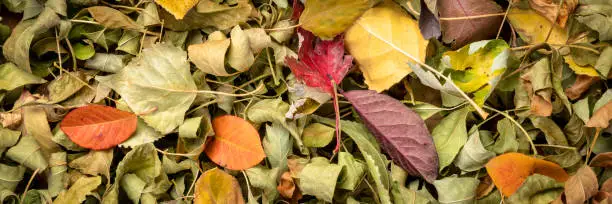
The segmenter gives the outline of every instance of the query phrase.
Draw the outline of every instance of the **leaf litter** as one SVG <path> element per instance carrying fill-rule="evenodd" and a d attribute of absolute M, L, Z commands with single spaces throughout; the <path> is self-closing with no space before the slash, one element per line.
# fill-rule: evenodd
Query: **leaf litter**
<path fill-rule="evenodd" d="M 612 130 L 608 127 L 612 116 L 612 91 L 608 90 L 612 57 L 612 2 L 596 0 L 364 0 L 349 1 L 289 0 L 127 0 L 123 1 L 47 0 L 0 0 L 0 152 L 0 202 L 11 203 L 384 203 L 612 203 Z"/>

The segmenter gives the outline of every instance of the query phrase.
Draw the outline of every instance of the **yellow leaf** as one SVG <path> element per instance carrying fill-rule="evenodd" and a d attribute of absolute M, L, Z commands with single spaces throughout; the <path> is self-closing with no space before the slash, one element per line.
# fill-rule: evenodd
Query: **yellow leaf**
<path fill-rule="evenodd" d="M 160 5 L 170 13 L 177 19 L 183 19 L 183 18 L 191 8 L 192 8 L 200 1 L 198 0 L 155 0 L 156 3 Z"/>
<path fill-rule="evenodd" d="M 217 168 L 214 168 L 203 173 L 201 177 L 197 180 L 195 188 L 195 193 L 194 204 L 204 204 L 227 203 L 243 204 L 244 202 L 242 195 L 240 186 L 238 182 L 234 177 L 227 173 Z"/>
<path fill-rule="evenodd" d="M 408 63 L 413 61 L 401 52 L 407 53 L 424 62 L 428 41 L 423 38 L 418 27 L 418 23 L 409 16 L 398 6 L 392 2 L 384 1 L 386 2 L 365 12 L 346 33 L 345 40 L 346 45 L 350 53 L 356 60 L 360 68 L 364 75 L 365 81 L 369 88 L 378 92 L 388 89 L 407 75 L 412 72 Z"/>
<path fill-rule="evenodd" d="M 530 44 L 535 44 L 544 42 L 551 27 L 552 23 L 542 16 L 532 10 L 524 10 L 514 7 L 513 7 L 508 14 L 508 20 L 513 27 L 519 34 L 521 38 L 525 41 Z M 565 44 L 568 38 L 568 36 L 565 29 L 559 28 L 561 27 L 555 25 L 547 42 L 553 44 Z"/>
<path fill-rule="evenodd" d="M 595 68 L 589 65 L 587 66 L 581 66 L 575 63 L 571 55 L 568 55 L 563 57 L 565 61 L 569 66 L 569 68 L 573 70 L 577 75 L 585 75 L 594 77 L 598 77 L 599 75 Z"/>
<path fill-rule="evenodd" d="M 317 36 L 326 39 L 330 39 L 343 32 L 364 12 L 370 7 L 369 0 L 314 0 L 312 1 L 306 1 L 304 10 L 299 21 L 303 28 L 311 32 Z"/>

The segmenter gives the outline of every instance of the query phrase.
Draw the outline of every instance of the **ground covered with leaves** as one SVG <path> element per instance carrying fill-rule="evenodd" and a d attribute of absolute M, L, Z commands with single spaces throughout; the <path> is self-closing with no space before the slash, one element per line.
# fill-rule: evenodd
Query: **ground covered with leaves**
<path fill-rule="evenodd" d="M 270 203 L 486 203 L 612 203 L 612 128 L 607 127 L 612 116 L 612 96 L 607 79 L 612 78 L 612 0 L 183 0 L 0 0 L 0 202 L 5 203 L 107 203 Z"/>

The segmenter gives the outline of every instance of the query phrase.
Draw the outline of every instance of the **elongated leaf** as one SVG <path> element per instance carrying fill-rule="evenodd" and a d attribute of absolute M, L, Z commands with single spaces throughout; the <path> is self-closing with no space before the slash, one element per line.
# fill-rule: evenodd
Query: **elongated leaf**
<path fill-rule="evenodd" d="M 0 66 L 0 90 L 12 90 L 19 87 L 29 84 L 39 84 L 47 82 L 43 79 L 29 73 L 22 69 L 19 69 L 15 64 L 11 63 L 6 63 L 1 65 Z"/>
<path fill-rule="evenodd" d="M 384 94 L 379 94 L 374 91 L 350 91 L 343 94 L 353 105 L 368 127 L 380 142 L 382 147 L 398 165 L 411 174 L 417 176 L 423 177 L 426 181 L 431 182 L 436 179 L 438 167 L 438 156 L 433 141 L 425 124 L 418 114 L 408 108 L 398 101 Z"/>
<path fill-rule="evenodd" d="M 139 30 L 143 28 L 130 18 L 119 11 L 115 9 L 109 7 L 103 6 L 95 6 L 87 8 L 87 9 L 94 19 L 102 25 L 109 29 L 118 28 L 134 30 Z"/>
<path fill-rule="evenodd" d="M 234 170 L 243 170 L 254 166 L 261 162 L 265 156 L 258 132 L 252 125 L 243 119 L 235 116 L 227 115 L 216 117 L 213 121 L 213 128 L 215 132 L 215 140 L 207 146 L 205 150 L 206 153 L 210 159 L 219 165 Z"/>
<path fill-rule="evenodd" d="M 145 115 L 141 116 L 147 124 L 163 134 L 167 134 L 183 123 L 185 113 L 195 98 L 196 94 L 194 91 L 197 89 L 189 70 L 190 66 L 187 60 L 186 53 L 180 49 L 167 44 L 156 44 L 149 48 L 143 49 L 141 55 L 135 58 L 124 68 L 116 74 L 96 77 L 97 80 L 119 93 L 133 111 L 137 113 L 150 113 Z M 167 100 L 158 100 L 163 98 Z"/>
<path fill-rule="evenodd" d="M 112 107 L 96 105 L 90 105 L 73 110 L 69 113 L 60 124 L 62 131 L 67 134 L 70 139 L 81 147 L 97 150 L 112 148 L 128 139 L 136 129 L 137 121 L 137 117 L 132 113 L 121 111 Z"/>

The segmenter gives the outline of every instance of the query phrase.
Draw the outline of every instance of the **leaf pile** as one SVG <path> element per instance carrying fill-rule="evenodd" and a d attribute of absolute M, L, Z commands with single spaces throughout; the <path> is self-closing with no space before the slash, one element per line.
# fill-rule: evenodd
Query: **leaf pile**
<path fill-rule="evenodd" d="M 91 0 L 0 0 L 0 202 L 5 203 L 101 203 L 105 204 L 126 203 L 433 203 L 612 203 L 612 92 L 609 88 L 612 65 L 612 1 L 600 0 L 277 0 L 140 0 L 107 1 Z"/>

